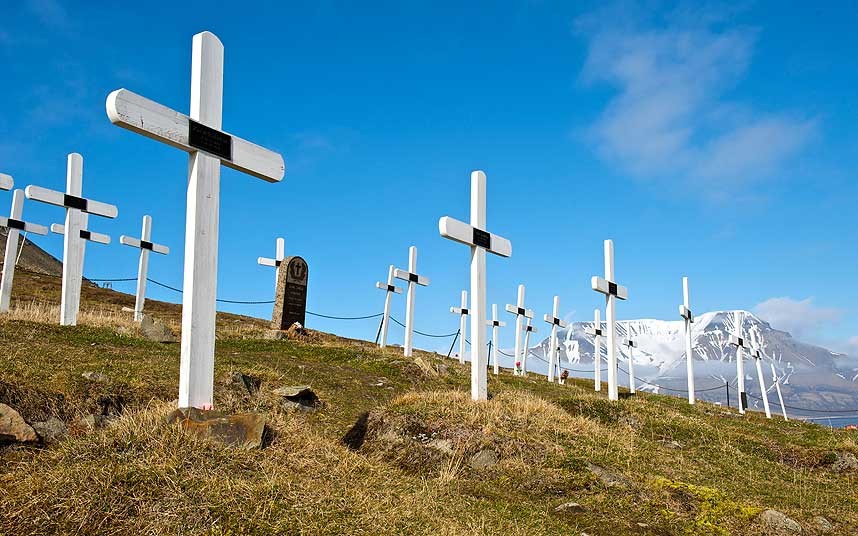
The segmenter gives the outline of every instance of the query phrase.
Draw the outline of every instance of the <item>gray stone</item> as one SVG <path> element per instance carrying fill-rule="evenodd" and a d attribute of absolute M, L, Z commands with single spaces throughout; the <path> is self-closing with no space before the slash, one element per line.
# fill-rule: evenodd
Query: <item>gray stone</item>
<path fill-rule="evenodd" d="M 582 513 L 587 510 L 577 502 L 567 502 L 558 506 L 554 509 L 555 513 L 560 514 L 571 514 Z"/>
<path fill-rule="evenodd" d="M 839 473 L 841 472 L 858 470 L 858 458 L 852 452 L 839 452 L 835 454 L 835 458 L 831 466 L 832 471 Z"/>
<path fill-rule="evenodd" d="M 776 534 L 781 535 L 801 534 L 802 530 L 801 525 L 796 521 L 788 517 L 781 512 L 771 509 L 767 509 L 760 514 L 760 519 L 763 524 L 770 529 L 776 531 Z"/>
<path fill-rule="evenodd" d="M 159 320 L 149 315 L 144 314 L 140 326 L 140 330 L 142 337 L 153 342 L 166 343 L 175 343 L 179 341 L 176 336 L 168 326 Z"/>
<path fill-rule="evenodd" d="M 312 412 L 321 408 L 323 403 L 309 386 L 289 386 L 276 389 L 271 392 L 276 396 L 282 398 L 281 403 L 285 409 L 294 409 L 307 412 Z"/>
<path fill-rule="evenodd" d="M 82 427 L 90 431 L 103 428 L 110 424 L 116 417 L 104 415 L 89 414 L 79 419 L 78 424 Z"/>
<path fill-rule="evenodd" d="M 34 443 L 38 441 L 38 436 L 31 426 L 26 423 L 19 413 L 8 405 L 0 403 L 0 444 L 15 443 Z"/>
<path fill-rule="evenodd" d="M 68 436 L 68 428 L 63 421 L 55 417 L 51 417 L 46 421 L 32 423 L 32 427 L 41 439 L 43 443 L 48 444 L 53 443 Z"/>
<path fill-rule="evenodd" d="M 833 524 L 826 518 L 822 516 L 815 516 L 812 521 L 815 528 L 817 532 L 824 534 L 829 532 L 833 530 L 834 528 Z"/>
<path fill-rule="evenodd" d="M 440 375 L 438 373 L 429 361 L 420 356 L 414 358 L 414 362 L 421 370 L 425 375 L 436 377 Z"/>
<path fill-rule="evenodd" d="M 452 442 L 447 439 L 431 439 L 427 444 L 427 446 L 448 455 L 452 455 L 454 453 L 453 446 Z"/>
<path fill-rule="evenodd" d="M 101 383 L 108 383 L 111 381 L 109 376 L 98 372 L 89 371 L 81 374 L 83 378 L 89 381 Z"/>
<path fill-rule="evenodd" d="M 230 386 L 246 392 L 251 395 L 252 395 L 258 392 L 261 385 L 261 379 L 259 378 L 238 372 L 233 372 L 229 377 L 229 382 Z"/>
<path fill-rule="evenodd" d="M 202 410 L 195 408 L 181 408 L 174 411 L 167 419 L 167 423 L 177 423 L 188 432 L 199 436 L 217 441 L 228 446 L 249 449 L 262 448 L 267 418 L 265 414 L 259 413 L 249 413 L 228 415 L 212 410 Z"/>
<path fill-rule="evenodd" d="M 498 457 L 494 450 L 488 449 L 483 449 L 472 456 L 470 460 L 470 465 L 473 469 L 480 470 L 489 468 L 495 466 L 498 462 Z"/>
<path fill-rule="evenodd" d="M 625 477 L 595 464 L 588 463 L 588 469 L 598 478 L 601 483 L 607 487 L 614 487 L 629 486 L 630 484 L 629 480 Z"/>
<path fill-rule="evenodd" d="M 294 324 L 305 325 L 307 288 L 308 284 L 308 265 L 303 258 L 296 256 L 290 256 L 281 262 L 275 293 L 275 301 L 272 315 L 271 328 L 277 330 L 286 330 Z"/>

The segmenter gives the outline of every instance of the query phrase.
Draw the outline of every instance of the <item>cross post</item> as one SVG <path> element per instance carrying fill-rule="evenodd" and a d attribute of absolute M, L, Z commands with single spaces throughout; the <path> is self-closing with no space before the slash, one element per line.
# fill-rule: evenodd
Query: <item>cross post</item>
<path fill-rule="evenodd" d="M 380 331 L 379 348 L 385 348 L 386 344 L 389 325 L 390 307 L 391 299 L 393 293 L 402 294 L 402 289 L 394 285 L 394 277 L 395 267 L 390 264 L 388 274 L 387 283 L 377 282 L 376 285 L 377 288 L 385 291 L 385 300 L 384 309 Z"/>
<path fill-rule="evenodd" d="M 532 319 L 534 315 L 534 311 L 524 308 L 525 292 L 525 286 L 521 283 L 518 287 L 517 300 L 516 305 L 507 304 L 505 308 L 507 312 L 514 314 L 516 318 L 514 370 L 514 375 L 526 375 L 526 360 L 527 356 L 526 354 L 520 358 L 522 351 L 522 336 L 523 326 L 525 318 Z M 521 371 L 517 363 L 521 361 Z"/>
<path fill-rule="evenodd" d="M 461 297 L 461 307 L 451 307 L 450 310 L 451 313 L 460 315 L 460 338 L 459 343 L 460 347 L 459 354 L 459 360 L 462 365 L 465 361 L 464 354 L 465 356 L 466 342 L 467 316 L 469 315 L 468 304 L 467 300 L 468 294 L 466 290 L 462 290 Z"/>
<path fill-rule="evenodd" d="M 691 324 L 694 322 L 694 317 L 690 308 L 689 287 L 688 277 L 683 277 L 683 304 L 679 306 L 679 314 L 684 320 L 685 351 L 686 355 L 688 400 L 689 404 L 694 405 L 696 400 L 695 393 L 695 387 L 693 367 L 693 362 Z"/>
<path fill-rule="evenodd" d="M 616 341 L 616 327 L 615 304 L 616 299 L 624 300 L 628 299 L 628 290 L 614 281 L 614 249 L 612 240 L 604 240 L 604 255 L 605 277 L 592 276 L 591 281 L 591 286 L 593 290 L 605 295 L 606 301 L 607 347 L 608 371 L 608 382 L 609 400 L 618 400 Z"/>
<path fill-rule="evenodd" d="M 625 340 L 623 344 L 628 348 L 629 355 L 628 356 L 628 367 L 629 385 L 629 389 L 631 394 L 635 394 L 636 390 L 634 370 L 634 359 L 633 350 L 638 346 L 636 342 L 630 338 Z"/>
<path fill-rule="evenodd" d="M 737 375 L 739 395 L 739 410 L 740 414 L 744 414 L 747 407 L 747 394 L 745 390 L 744 355 L 745 350 L 751 351 L 747 341 L 742 336 L 743 316 L 739 313 L 737 316 L 736 335 L 730 336 L 730 344 L 736 347 L 736 355 Z"/>
<path fill-rule="evenodd" d="M 492 327 L 492 337 L 491 341 L 492 347 L 494 372 L 495 376 L 499 374 L 498 345 L 497 338 L 498 340 L 498 331 L 499 327 L 505 327 L 506 323 L 502 321 L 498 320 L 498 308 L 497 304 L 492 304 L 492 319 L 487 321 L 486 324 Z"/>
<path fill-rule="evenodd" d="M 553 299 L 553 311 L 552 315 L 544 314 L 544 321 L 551 324 L 549 361 L 549 371 L 547 377 L 548 381 L 554 383 L 554 376 L 555 368 L 558 364 L 559 358 L 557 350 L 558 346 L 557 334 L 558 328 L 566 328 L 568 323 L 559 318 L 560 298 L 555 295 Z"/>
<path fill-rule="evenodd" d="M 142 238 L 138 239 L 124 235 L 119 236 L 121 244 L 140 249 L 134 313 L 134 321 L 142 321 L 143 317 L 148 269 L 148 263 L 150 251 L 164 255 L 169 254 L 169 247 L 151 242 L 151 229 L 152 217 L 144 214 L 142 222 L 141 237 Z"/>
<path fill-rule="evenodd" d="M 775 385 L 779 401 L 780 406 L 782 410 L 783 417 L 786 422 L 788 419 L 786 408 L 784 404 L 783 398 L 780 385 L 780 380 L 778 376 L 775 368 L 774 363 L 770 363 L 771 370 L 773 377 L 773 381 Z"/>
<path fill-rule="evenodd" d="M 0 217 L 0 226 L 7 228 L 7 233 L 2 276 L 0 280 L 0 313 L 5 313 L 9 311 L 12 287 L 17 259 L 18 245 L 20 232 L 44 235 L 48 234 L 48 229 L 44 226 L 22 221 L 22 214 L 24 197 L 24 190 L 16 189 L 13 193 L 13 198 L 9 217 Z"/>
<path fill-rule="evenodd" d="M 763 401 L 765 414 L 768 419 L 771 419 L 771 414 L 767 391 L 763 375 L 762 364 L 761 364 L 763 355 L 759 348 L 755 348 L 753 351 L 753 355 L 755 359 L 755 364 Z"/>
<path fill-rule="evenodd" d="M 277 238 L 275 242 L 275 258 L 258 257 L 257 262 L 258 265 L 273 267 L 275 268 L 275 293 L 276 291 L 277 282 L 279 281 L 281 264 L 285 258 L 285 242 L 284 238 Z"/>
<path fill-rule="evenodd" d="M 417 247 L 412 245 L 409 249 L 409 257 L 408 270 L 394 269 L 394 277 L 408 282 L 406 294 L 406 315 L 404 345 L 404 356 L 408 357 L 412 356 L 413 351 L 414 311 L 415 291 L 416 285 L 427 286 L 430 284 L 430 280 L 422 275 L 417 274 Z"/>
<path fill-rule="evenodd" d="M 587 329 L 584 331 L 593 337 L 594 341 L 594 354 L 593 358 L 594 364 L 594 389 L 597 393 L 601 391 L 601 341 L 603 334 L 601 323 L 601 313 L 599 308 L 594 309 L 594 319 L 593 328 Z"/>

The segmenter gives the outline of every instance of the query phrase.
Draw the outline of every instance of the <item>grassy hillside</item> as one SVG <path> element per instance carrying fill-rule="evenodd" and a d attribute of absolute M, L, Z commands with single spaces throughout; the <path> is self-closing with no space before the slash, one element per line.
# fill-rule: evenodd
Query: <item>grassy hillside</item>
<path fill-rule="evenodd" d="M 858 453 L 858 435 L 852 432 L 734 413 L 705 403 L 692 408 L 679 398 L 643 394 L 611 404 L 584 382 L 550 386 L 543 377 L 489 376 L 490 402 L 475 404 L 468 399 L 469 370 L 441 356 L 417 352 L 436 369 L 428 373 L 393 349 L 381 351 L 366 343 L 313 332 L 307 341 L 263 341 L 264 322 L 220 314 L 216 361 L 216 407 L 229 412 L 260 411 L 267 413 L 273 434 L 266 449 L 240 451 L 192 436 L 163 420 L 174 407 L 178 380 L 179 346 L 148 342 L 139 337 L 120 307 L 130 306 L 133 298 L 103 289 L 85 288 L 83 326 L 57 327 L 50 304 L 59 295 L 55 280 L 22 274 L 16 283 L 17 311 L 0 321 L 0 401 L 14 407 L 29 422 L 56 416 L 71 425 L 71 437 L 47 447 L 8 447 L 0 451 L 0 534 L 485 534 L 694 535 L 767 534 L 758 514 L 771 507 L 802 523 L 804 534 L 820 534 L 813 517 L 824 516 L 835 525 L 830 534 L 858 534 L 858 473 L 835 472 L 830 464 L 838 452 Z M 314 414 L 284 409 L 271 391 L 281 386 L 309 384 L 326 405 Z M 78 423 L 81 416 L 104 411 L 121 414 L 107 426 L 92 431 Z M 152 311 L 177 327 L 178 307 L 153 302 Z M 262 380 L 254 393 L 231 381 L 236 371 Z M 554 508 L 569 501 L 581 506 L 558 515 Z M 97 381 L 83 378 L 84 371 L 103 374 Z"/>

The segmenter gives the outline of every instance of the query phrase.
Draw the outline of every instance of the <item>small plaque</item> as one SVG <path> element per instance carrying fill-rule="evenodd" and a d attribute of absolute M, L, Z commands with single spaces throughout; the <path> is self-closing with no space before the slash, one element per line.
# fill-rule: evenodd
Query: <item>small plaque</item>
<path fill-rule="evenodd" d="M 24 230 L 25 230 L 25 222 L 18 220 L 10 218 L 7 221 L 7 227 L 11 229 Z"/>
<path fill-rule="evenodd" d="M 491 249 L 491 234 L 485 231 L 475 228 L 473 230 L 473 242 L 476 247 L 487 249 Z"/>
<path fill-rule="evenodd" d="M 141 249 L 152 250 L 154 245 L 152 242 L 142 240 L 140 241 L 141 245 Z"/>
<path fill-rule="evenodd" d="M 223 159 L 230 161 L 232 160 L 232 138 L 228 134 L 189 119 L 189 137 L 188 141 L 189 145 Z"/>
<path fill-rule="evenodd" d="M 80 232 L 80 236 L 82 239 L 89 240 L 91 239 L 91 232 L 87 230 L 81 230 Z"/>
<path fill-rule="evenodd" d="M 468 309 L 462 309 L 461 314 L 464 315 L 468 315 L 469 313 Z"/>
<path fill-rule="evenodd" d="M 600 336 L 603 334 L 601 329 L 596 329 L 595 331 L 595 335 Z"/>
<path fill-rule="evenodd" d="M 408 278 L 409 282 L 418 282 L 419 278 L 418 274 L 408 273 L 409 277 Z"/>
<path fill-rule="evenodd" d="M 524 316 L 526 313 L 526 309 L 519 307 L 517 309 L 517 315 Z"/>
<path fill-rule="evenodd" d="M 618 292 L 618 287 L 616 283 L 612 282 L 608 282 L 608 287 L 609 293 L 610 295 L 617 296 Z"/>
<path fill-rule="evenodd" d="M 395 292 L 396 288 L 394 285 L 387 285 L 387 292 Z"/>
<path fill-rule="evenodd" d="M 66 194 L 64 194 L 63 206 L 70 208 L 78 209 L 85 212 L 87 209 L 87 200 L 83 198 Z"/>

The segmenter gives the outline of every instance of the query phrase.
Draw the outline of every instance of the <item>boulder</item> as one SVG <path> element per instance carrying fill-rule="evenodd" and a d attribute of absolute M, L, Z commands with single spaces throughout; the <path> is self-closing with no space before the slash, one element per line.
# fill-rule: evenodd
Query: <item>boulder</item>
<path fill-rule="evenodd" d="M 55 417 L 51 417 L 46 421 L 32 423 L 32 427 L 44 444 L 49 444 L 54 443 L 64 438 L 68 435 L 68 428 L 63 421 Z"/>
<path fill-rule="evenodd" d="M 281 405 L 286 409 L 295 409 L 307 412 L 312 412 L 317 410 L 322 407 L 323 403 L 309 386 L 287 386 L 273 390 L 274 395 L 281 398 Z"/>
<path fill-rule="evenodd" d="M 586 511 L 585 508 L 576 502 L 566 502 L 556 507 L 554 510 L 555 513 L 561 515 L 582 513 Z"/>
<path fill-rule="evenodd" d="M 438 373 L 435 369 L 427 360 L 422 357 L 415 357 L 414 362 L 421 370 L 425 375 L 436 377 L 440 375 Z"/>
<path fill-rule="evenodd" d="M 229 377 L 228 382 L 231 387 L 244 391 L 251 395 L 255 394 L 259 391 L 262 381 L 262 379 L 239 372 L 233 372 Z"/>
<path fill-rule="evenodd" d="M 831 532 L 834 528 L 833 524 L 826 518 L 822 516 L 815 516 L 812 521 L 813 525 L 817 532 L 821 534 L 825 534 Z"/>
<path fill-rule="evenodd" d="M 179 341 L 176 336 L 166 324 L 150 315 L 144 314 L 140 326 L 140 332 L 143 338 L 154 342 L 165 343 L 175 343 Z"/>
<path fill-rule="evenodd" d="M 174 411 L 167 419 L 168 423 L 176 423 L 190 433 L 222 443 L 228 446 L 248 449 L 261 448 L 263 444 L 265 429 L 267 418 L 265 414 L 259 413 L 248 413 L 228 415 L 212 410 L 202 410 L 195 408 L 181 408 Z"/>
<path fill-rule="evenodd" d="M 630 481 L 625 477 L 595 464 L 588 463 L 587 466 L 591 473 L 593 473 L 602 484 L 607 487 L 624 487 L 630 485 Z"/>
<path fill-rule="evenodd" d="M 35 443 L 39 440 L 38 436 L 31 426 L 26 423 L 19 413 L 9 406 L 5 404 L 0 403 L 0 444 L 19 443 Z"/>
<path fill-rule="evenodd" d="M 850 452 L 836 452 L 834 458 L 834 460 L 831 465 L 831 470 L 838 473 L 842 472 L 858 470 L 858 457 L 854 454 Z"/>
<path fill-rule="evenodd" d="M 100 383 L 108 383 L 111 381 L 109 376 L 98 372 L 88 371 L 81 374 L 83 378 L 89 381 Z"/>
<path fill-rule="evenodd" d="M 781 512 L 771 509 L 767 509 L 760 514 L 760 520 L 765 526 L 779 535 L 802 534 L 802 527 L 798 522 L 788 517 Z"/>
<path fill-rule="evenodd" d="M 470 460 L 470 465 L 473 469 L 480 470 L 489 468 L 495 466 L 498 462 L 498 457 L 494 450 L 490 449 L 483 449 L 472 456 Z"/>

